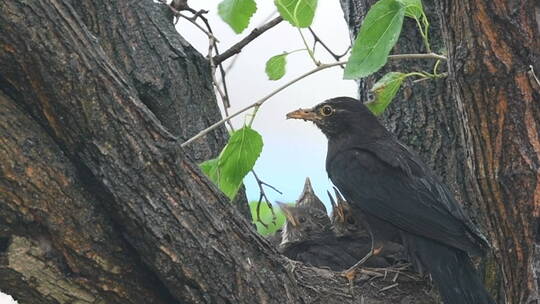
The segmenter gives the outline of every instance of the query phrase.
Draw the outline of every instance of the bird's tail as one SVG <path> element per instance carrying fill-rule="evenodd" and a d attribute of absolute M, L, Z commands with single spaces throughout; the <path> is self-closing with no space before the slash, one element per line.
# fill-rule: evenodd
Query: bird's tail
<path fill-rule="evenodd" d="M 407 246 L 413 258 L 418 265 L 424 268 L 430 273 L 433 280 L 438 289 L 442 299 L 445 304 L 495 304 L 495 302 L 489 294 L 480 280 L 467 253 L 460 250 L 429 239 L 415 236 L 407 236 Z"/>

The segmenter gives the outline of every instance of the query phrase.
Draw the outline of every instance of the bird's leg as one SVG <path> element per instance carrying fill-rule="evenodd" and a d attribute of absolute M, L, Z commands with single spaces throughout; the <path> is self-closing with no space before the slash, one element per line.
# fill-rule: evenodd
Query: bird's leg
<path fill-rule="evenodd" d="M 367 229 L 369 233 L 371 240 L 371 246 L 370 250 L 364 257 L 351 267 L 345 271 L 344 271 L 342 275 L 348 279 L 351 284 L 354 280 L 361 265 L 362 265 L 373 256 L 379 255 L 382 250 L 383 246 L 383 242 L 376 242 L 375 239 L 374 234 L 373 234 L 371 229 L 368 224 Z"/>

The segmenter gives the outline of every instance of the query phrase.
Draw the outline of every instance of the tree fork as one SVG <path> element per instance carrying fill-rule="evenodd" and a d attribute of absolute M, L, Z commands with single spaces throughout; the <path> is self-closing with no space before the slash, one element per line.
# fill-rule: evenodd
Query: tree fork
<path fill-rule="evenodd" d="M 100 300 L 109 303 L 171 303 L 168 293 L 148 270 L 131 254 L 129 245 L 123 239 L 121 233 L 110 224 L 115 220 L 109 217 L 103 207 L 109 203 L 104 196 L 100 198 L 86 190 L 80 182 L 77 170 L 45 130 L 18 108 L 12 99 L 0 92 L 0 132 L 2 141 L 0 147 L 0 212 L 2 220 L 0 224 L 0 236 L 5 240 L 4 248 L 0 254 L 0 287 L 27 303 L 60 303 L 75 300 L 90 302 Z"/>

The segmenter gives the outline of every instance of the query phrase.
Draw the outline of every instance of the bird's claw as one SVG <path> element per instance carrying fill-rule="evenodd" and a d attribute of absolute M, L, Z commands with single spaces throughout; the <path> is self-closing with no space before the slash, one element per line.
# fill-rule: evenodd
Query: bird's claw
<path fill-rule="evenodd" d="M 353 267 L 343 272 L 342 275 L 344 277 L 350 282 L 348 283 L 352 283 L 356 277 L 357 273 L 357 269 Z"/>

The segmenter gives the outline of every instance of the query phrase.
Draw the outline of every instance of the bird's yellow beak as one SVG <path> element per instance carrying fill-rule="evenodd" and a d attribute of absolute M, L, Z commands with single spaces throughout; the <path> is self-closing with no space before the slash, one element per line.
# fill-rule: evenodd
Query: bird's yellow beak
<path fill-rule="evenodd" d="M 294 227 L 298 227 L 299 225 L 298 221 L 295 219 L 296 218 L 289 213 L 285 212 L 284 213 L 287 219 L 292 225 Z"/>
<path fill-rule="evenodd" d="M 338 204 L 336 210 L 337 215 L 340 222 L 343 223 L 345 222 L 345 215 L 344 208 L 342 204 Z"/>
<path fill-rule="evenodd" d="M 300 109 L 296 110 L 286 114 L 286 118 L 289 119 L 300 119 L 312 121 L 320 119 L 319 115 L 312 109 Z"/>
<path fill-rule="evenodd" d="M 277 202 L 278 205 L 282 211 L 288 222 L 289 221 L 292 225 L 294 227 L 300 226 L 299 225 L 299 223 L 291 212 L 290 207 L 286 204 Z"/>

